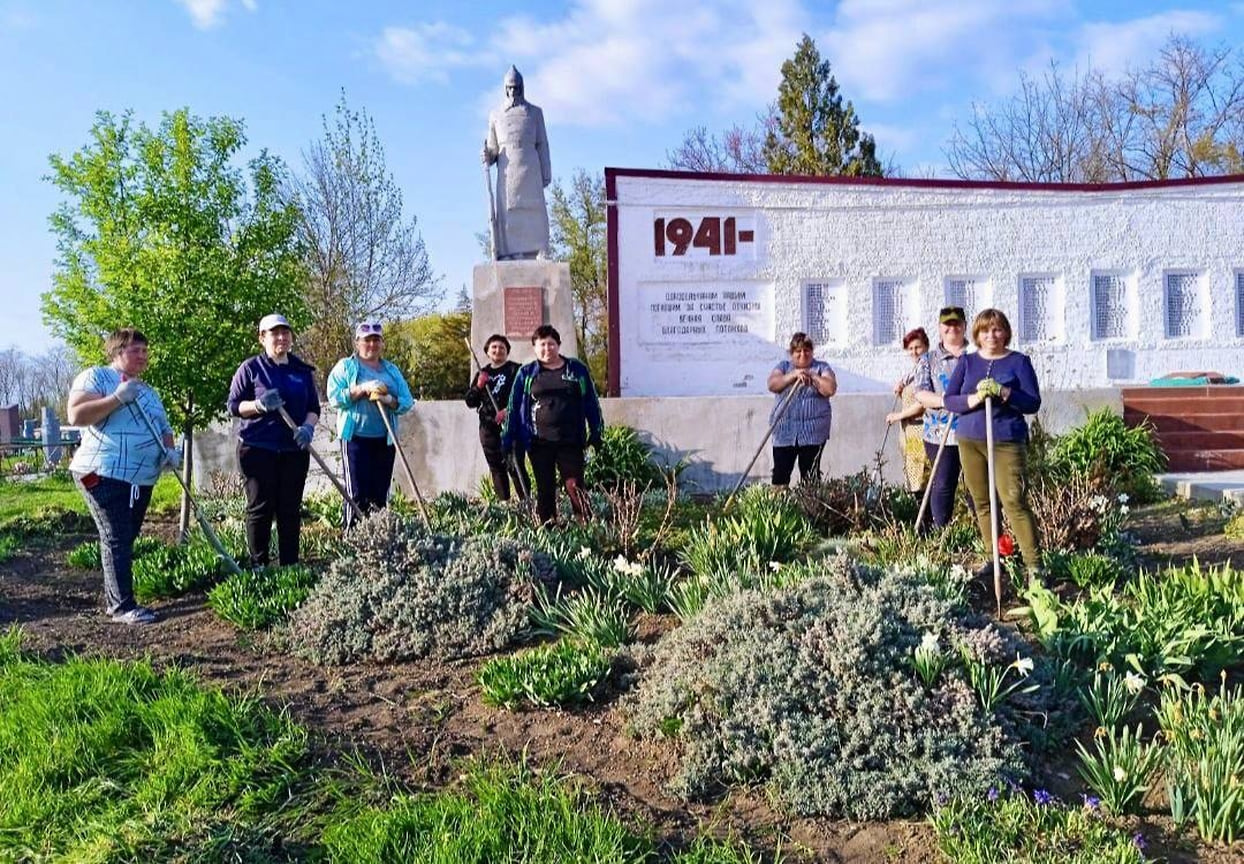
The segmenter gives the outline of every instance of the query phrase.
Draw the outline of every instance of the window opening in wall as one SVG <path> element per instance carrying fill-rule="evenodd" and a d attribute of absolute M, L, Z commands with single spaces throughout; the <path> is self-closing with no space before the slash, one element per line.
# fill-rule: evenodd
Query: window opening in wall
<path fill-rule="evenodd" d="M 830 280 L 804 283 L 803 300 L 803 329 L 817 346 L 841 347 L 845 340 L 844 332 L 845 310 L 844 288 L 841 281 Z"/>
<path fill-rule="evenodd" d="M 1021 278 L 1019 289 L 1020 337 L 1022 342 L 1033 343 L 1053 340 L 1056 336 L 1055 319 L 1057 300 L 1057 292 L 1056 276 L 1029 276 Z"/>
<path fill-rule="evenodd" d="M 909 310 L 908 286 L 905 281 L 884 279 L 873 282 L 873 307 L 874 345 L 895 345 L 905 333 Z"/>
<path fill-rule="evenodd" d="M 1200 318 L 1199 275 L 1195 273 L 1168 273 L 1165 277 L 1165 325 L 1167 338 L 1182 338 L 1198 335 L 1198 326 Z"/>
<path fill-rule="evenodd" d="M 1244 337 L 1244 271 L 1238 271 L 1236 275 L 1236 333 L 1237 337 Z"/>
<path fill-rule="evenodd" d="M 959 306 L 965 310 L 969 320 L 987 304 L 984 290 L 987 284 L 987 280 L 970 277 L 951 277 L 946 279 L 944 287 L 944 306 Z"/>
<path fill-rule="evenodd" d="M 1093 339 L 1126 338 L 1128 329 L 1127 285 L 1124 276 L 1117 274 L 1094 274 L 1092 278 L 1092 307 Z"/>

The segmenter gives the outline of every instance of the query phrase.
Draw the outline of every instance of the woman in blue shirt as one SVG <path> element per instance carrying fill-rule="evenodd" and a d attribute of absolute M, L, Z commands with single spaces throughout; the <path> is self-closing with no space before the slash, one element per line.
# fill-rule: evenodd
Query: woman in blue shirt
<path fill-rule="evenodd" d="M 68 468 L 86 501 L 99 532 L 107 611 L 115 623 L 144 624 L 156 621 L 155 613 L 135 602 L 132 579 L 133 544 L 139 533 L 161 467 L 180 461 L 173 447 L 173 432 L 158 394 L 140 380 L 149 362 L 147 337 L 132 327 L 114 331 L 104 344 L 109 366 L 87 368 L 73 380 L 66 415 L 70 423 L 82 427 L 82 441 Z M 139 414 L 143 410 L 162 436 L 157 442 Z"/>
<path fill-rule="evenodd" d="M 770 373 L 767 383 L 768 389 L 778 395 L 769 419 L 772 426 L 778 409 L 789 388 L 799 382 L 803 383 L 773 431 L 773 461 L 772 484 L 778 487 L 788 487 L 796 460 L 800 466 L 800 480 L 819 475 L 819 454 L 830 435 L 832 416 L 829 400 L 837 391 L 836 375 L 828 363 L 814 359 L 814 343 L 804 332 L 797 332 L 792 335 L 789 345 L 790 359 L 781 361 Z"/>
<path fill-rule="evenodd" d="M 361 513 L 365 514 L 387 506 L 396 452 L 395 443 L 389 435 L 380 412 L 382 404 L 388 412 L 396 434 L 399 415 L 408 412 L 414 405 L 412 394 L 403 376 L 396 366 L 382 357 L 384 345 L 381 323 L 360 323 L 355 330 L 355 353 L 339 361 L 330 372 L 327 384 L 328 401 L 338 409 L 337 432 L 341 444 L 346 488 Z M 351 527 L 355 518 L 350 507 L 345 509 L 346 528 Z"/>
<path fill-rule="evenodd" d="M 1036 373 L 1028 356 L 1007 348 L 1013 333 L 1007 317 L 998 309 L 987 309 L 975 316 L 971 335 L 979 351 L 961 355 L 944 393 L 945 408 L 959 416 L 957 435 L 964 476 L 975 505 L 979 529 L 987 550 L 991 550 L 991 497 L 988 488 L 987 442 L 985 399 L 992 399 L 992 426 L 997 494 L 1020 548 L 1030 580 L 1037 578 L 1039 563 L 1038 529 L 1027 499 L 1026 456 L 1029 431 L 1025 415 L 1035 414 L 1042 404 Z"/>

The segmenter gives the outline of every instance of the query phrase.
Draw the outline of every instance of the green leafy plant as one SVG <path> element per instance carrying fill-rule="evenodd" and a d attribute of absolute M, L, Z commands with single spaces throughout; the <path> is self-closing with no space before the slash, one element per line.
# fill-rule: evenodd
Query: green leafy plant
<path fill-rule="evenodd" d="M 1155 437 L 1155 430 L 1148 420 L 1129 428 L 1121 416 L 1107 407 L 1088 415 L 1083 424 L 1058 437 L 1050 450 L 1048 462 L 1051 472 L 1062 479 L 1073 477 L 1091 478 L 1116 491 L 1126 493 L 1140 503 L 1156 500 L 1162 495 L 1153 476 L 1165 470 L 1166 459 Z"/>
<path fill-rule="evenodd" d="M 1123 575 L 1121 568 L 1112 557 L 1098 553 L 1071 555 L 1067 562 L 1067 577 L 1078 586 L 1085 589 L 1096 588 L 1113 588 Z"/>
<path fill-rule="evenodd" d="M 215 550 L 201 536 L 195 535 L 187 545 L 158 545 L 133 561 L 133 584 L 135 597 L 140 602 L 180 596 L 189 592 L 205 590 L 216 584 L 227 571 L 225 564 L 220 560 Z"/>
<path fill-rule="evenodd" d="M 18 538 L 9 534 L 4 533 L 0 533 L 0 563 L 7 561 L 15 555 L 20 545 Z"/>
<path fill-rule="evenodd" d="M 66 555 L 66 562 L 69 566 L 79 569 L 100 569 L 102 565 L 99 541 L 93 540 L 81 543 L 72 548 Z M 137 559 L 162 549 L 165 545 L 159 538 L 148 536 L 141 536 L 136 539 L 133 548 L 133 558 Z"/>
<path fill-rule="evenodd" d="M 595 589 L 589 588 L 569 596 L 538 594 L 530 610 L 533 632 L 552 636 L 565 635 L 583 643 L 598 645 L 605 648 L 614 648 L 626 643 L 633 636 L 629 612 L 615 599 Z"/>
<path fill-rule="evenodd" d="M 1100 728 L 1112 729 L 1136 709 L 1147 683 L 1144 677 L 1129 670 L 1121 677 L 1111 669 L 1105 672 L 1099 671 L 1095 673 L 1091 684 L 1081 689 L 1078 695 L 1082 705 Z"/>
<path fill-rule="evenodd" d="M 1031 799 L 1016 787 L 990 788 L 986 794 L 956 797 L 937 807 L 931 818 L 939 847 L 947 860 L 956 864 L 996 864 L 1003 861 L 1019 864 L 1146 864 L 1143 837 L 1112 824 L 1103 817 L 1095 800 L 1088 798 L 1083 806 L 1068 806 L 1039 789 Z"/>
<path fill-rule="evenodd" d="M 1080 760 L 1078 771 L 1087 784 L 1113 813 L 1121 815 L 1130 811 L 1148 789 L 1151 776 L 1162 760 L 1162 750 L 1155 741 L 1142 742 L 1142 726 L 1138 724 L 1134 731 L 1125 725 L 1120 731 L 1112 727 L 1100 727 L 1094 741 L 1094 752 L 1090 752 L 1077 740 L 1076 747 Z"/>
<path fill-rule="evenodd" d="M 703 576 L 744 572 L 759 573 L 767 570 L 771 563 L 780 564 L 794 560 L 808 549 L 815 540 L 815 534 L 808 522 L 788 497 L 765 487 L 756 486 L 749 489 L 739 496 L 737 505 L 730 514 L 708 519 L 697 529 L 692 531 L 682 552 L 683 563 L 694 573 Z"/>
<path fill-rule="evenodd" d="M 933 688 L 943 671 L 951 662 L 951 656 L 944 651 L 936 634 L 929 632 L 922 637 L 920 644 L 913 650 L 912 664 L 926 688 Z"/>
<path fill-rule="evenodd" d="M 1173 819 L 1179 826 L 1193 820 L 1201 837 L 1210 842 L 1233 843 L 1244 834 L 1244 687 L 1228 688 L 1223 680 L 1216 694 L 1211 695 L 1198 685 L 1185 691 L 1171 686 L 1162 691 L 1157 715 L 1160 728 L 1171 752 L 1167 772 L 1167 791 Z"/>
<path fill-rule="evenodd" d="M 1128 667 L 1151 680 L 1172 676 L 1200 681 L 1213 680 L 1221 670 L 1238 667 L 1244 660 L 1244 573 L 1226 565 L 1216 568 L 1203 568 L 1196 563 L 1161 573 L 1141 572 L 1116 595 L 1108 586 L 1092 589 L 1069 603 L 1042 586 L 1032 585 L 1023 593 L 1028 605 L 1016 612 L 1028 615 L 1042 644 L 1054 654 L 1095 668 L 1102 661 L 1116 668 Z"/>
<path fill-rule="evenodd" d="M 656 461 L 652 454 L 652 447 L 643 441 L 635 429 L 624 425 L 605 425 L 602 436 L 602 445 L 588 462 L 583 479 L 589 487 L 614 488 L 627 481 L 633 482 L 640 487 L 649 486 L 664 487 L 666 470 L 671 470 L 676 473 L 682 470 L 683 464 L 678 464 L 668 469 Z"/>
<path fill-rule="evenodd" d="M 598 643 L 562 639 L 555 643 L 538 647 L 510 656 L 491 659 L 480 668 L 477 677 L 485 703 L 512 709 L 523 701 L 542 707 L 574 704 L 591 700 L 609 673 L 612 663 L 611 653 Z"/>
<path fill-rule="evenodd" d="M 1032 693 L 1040 686 L 1027 680 L 1034 667 L 1034 662 L 1029 658 L 1021 658 L 1017 656 L 1015 661 L 1005 666 L 1001 666 L 980 658 L 964 647 L 961 651 L 961 658 L 969 680 L 983 709 L 989 713 L 995 712 L 1001 703 L 1014 693 Z M 1012 671 L 1016 673 L 1008 683 L 1007 678 Z"/>
<path fill-rule="evenodd" d="M 303 564 L 241 571 L 231 575 L 208 592 L 208 604 L 217 614 L 244 630 L 262 629 L 285 619 L 291 611 L 303 602 L 318 580 L 318 574 Z"/>

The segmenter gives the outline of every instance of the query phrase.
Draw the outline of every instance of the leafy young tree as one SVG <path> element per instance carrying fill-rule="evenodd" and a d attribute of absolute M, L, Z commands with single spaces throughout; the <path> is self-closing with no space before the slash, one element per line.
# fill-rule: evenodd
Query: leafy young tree
<path fill-rule="evenodd" d="M 594 176 L 581 169 L 575 173 L 567 187 L 560 180 L 554 183 L 551 198 L 551 247 L 553 259 L 569 262 L 576 334 L 583 361 L 588 364 L 595 382 L 602 391 L 607 388 L 607 349 L 608 345 L 606 203 L 603 174 Z"/>
<path fill-rule="evenodd" d="M 336 360 L 352 351 L 353 324 L 368 319 L 394 320 L 430 312 L 442 296 L 414 217 L 404 220 L 402 193 L 387 167 L 384 150 L 371 117 L 363 110 L 350 110 L 343 93 L 331 125 L 327 116 L 323 120 L 323 136 L 303 152 L 303 173 L 291 182 L 289 192 L 301 216 L 297 230 L 305 252 L 307 274 L 306 302 L 314 324 L 300 337 L 301 351 L 326 374 Z"/>
<path fill-rule="evenodd" d="M 305 321 L 300 293 L 302 275 L 295 233 L 295 210 L 277 195 L 284 166 L 264 152 L 243 169 L 234 162 L 246 142 L 242 122 L 226 117 L 199 119 L 184 109 L 164 114 L 157 129 L 133 124 L 131 114 L 98 113 L 88 145 L 67 157 L 52 155 L 50 180 L 67 198 L 50 218 L 59 253 L 51 290 L 42 296 L 45 319 L 84 362 L 102 362 L 102 337 L 118 326 L 136 326 L 150 339 L 152 351 L 146 380 L 161 393 L 172 420 L 190 434 L 224 415 L 229 382 L 238 364 L 256 350 L 255 324 L 263 314 L 280 310 L 296 323 Z"/>
<path fill-rule="evenodd" d="M 766 133 L 763 152 L 769 173 L 809 175 L 882 176 L 883 169 L 875 154 L 875 142 L 872 136 L 859 130 L 859 121 L 851 102 L 844 103 L 829 63 L 822 59 L 813 39 L 804 33 L 793 56 L 782 64 L 775 122 Z"/>
<path fill-rule="evenodd" d="M 472 371 L 470 355 L 462 341 L 470 338 L 471 318 L 469 311 L 460 310 L 447 313 L 433 313 L 386 327 L 386 356 L 401 368 L 416 398 L 434 400 L 457 400 L 463 397 L 470 381 Z"/>

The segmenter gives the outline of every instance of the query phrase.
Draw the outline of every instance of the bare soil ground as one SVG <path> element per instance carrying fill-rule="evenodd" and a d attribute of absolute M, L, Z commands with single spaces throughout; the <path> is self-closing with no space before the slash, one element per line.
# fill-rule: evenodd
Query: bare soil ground
<path fill-rule="evenodd" d="M 484 706 L 473 677 L 480 660 L 320 668 L 291 655 L 275 636 L 243 634 L 211 612 L 200 594 L 156 605 L 162 619 L 148 628 L 113 625 L 102 613 L 100 573 L 69 568 L 64 562 L 66 551 L 94 535 L 63 535 L 31 545 L 0 567 L 0 628 L 20 624 L 28 648 L 54 658 L 68 652 L 124 659 L 147 657 L 157 664 L 191 669 L 204 681 L 259 695 L 271 706 L 284 709 L 315 733 L 320 758 L 330 760 L 357 750 L 418 787 L 435 788 L 452 779 L 455 759 L 470 754 L 520 751 L 539 764 L 556 764 L 579 777 L 631 825 L 680 846 L 698 833 L 735 834 L 760 849 L 772 850 L 779 841 L 787 856 L 827 862 L 926 862 L 938 859 L 933 833 L 924 822 L 851 823 L 819 819 L 792 819 L 775 810 L 762 792 L 733 792 L 708 804 L 689 804 L 667 793 L 664 784 L 673 771 L 673 753 L 660 746 L 636 741 L 628 734 L 614 693 L 588 709 L 570 712 L 543 710 L 508 712 Z M 1203 564 L 1227 560 L 1244 567 L 1244 542 L 1223 537 L 1217 512 L 1180 505 L 1164 505 L 1134 520 L 1145 563 L 1154 565 L 1198 557 Z M 1160 850 L 1174 861 L 1239 862 L 1238 852 L 1180 845 Z M 654 643 L 670 622 L 648 617 L 640 622 L 640 640 Z M 154 523 L 145 530 L 169 534 L 173 526 Z M 1162 831 L 1160 821 L 1142 826 L 1148 835 Z M 1179 513 L 1193 526 L 1185 531 Z"/>

